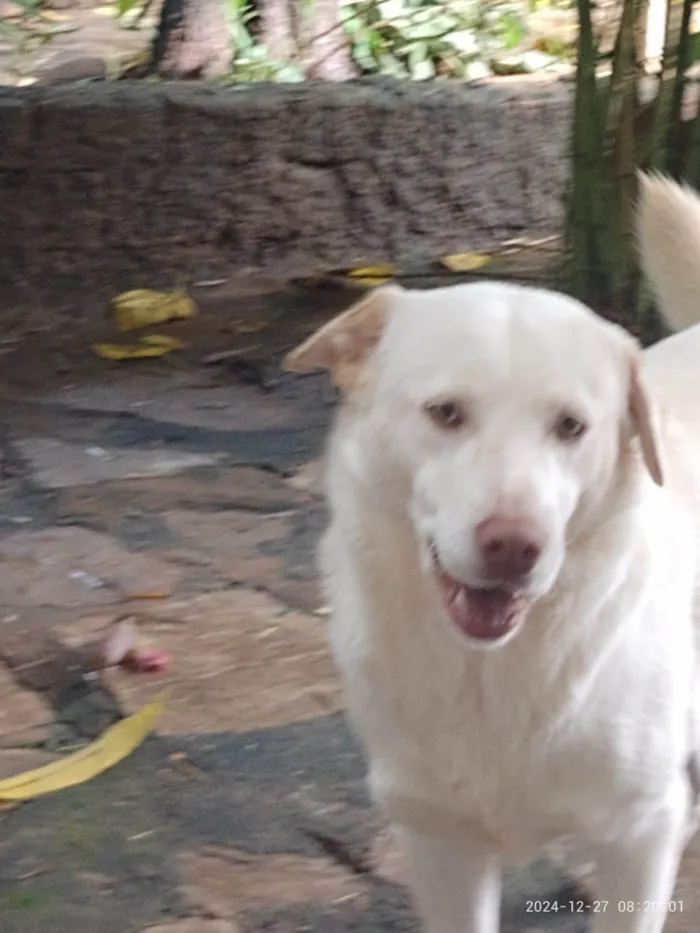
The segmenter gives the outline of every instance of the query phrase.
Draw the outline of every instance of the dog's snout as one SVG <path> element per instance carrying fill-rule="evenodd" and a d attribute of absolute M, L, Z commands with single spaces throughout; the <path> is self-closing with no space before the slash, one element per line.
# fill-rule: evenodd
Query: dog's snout
<path fill-rule="evenodd" d="M 477 526 L 475 534 L 484 576 L 493 581 L 507 581 L 522 578 L 532 571 L 542 552 L 542 546 L 539 534 L 530 522 L 524 519 L 496 516 L 486 519 Z"/>

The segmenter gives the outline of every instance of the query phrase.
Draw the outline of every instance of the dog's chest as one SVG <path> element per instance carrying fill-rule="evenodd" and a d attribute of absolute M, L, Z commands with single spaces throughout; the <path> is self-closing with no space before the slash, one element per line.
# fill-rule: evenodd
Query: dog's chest
<path fill-rule="evenodd" d="M 412 555 L 401 551 L 401 540 L 373 549 L 375 560 L 367 559 L 336 527 L 325 540 L 326 587 L 333 610 L 331 633 L 335 656 L 344 676 L 351 718 L 369 754 L 372 786 L 379 801 L 396 795 L 437 810 L 476 819 L 501 839 L 523 828 L 524 835 L 547 837 L 596 827 L 605 832 L 625 809 L 660 799 L 680 769 L 687 736 L 687 678 L 693 655 L 684 634 L 688 612 L 685 584 L 663 590 L 663 615 L 657 600 L 640 600 L 641 581 L 628 582 L 601 602 L 601 576 L 571 588 L 564 602 L 559 597 L 528 618 L 525 630 L 510 643 L 493 651 L 467 650 L 424 582 Z M 620 619 L 627 621 L 621 638 Z"/>
<path fill-rule="evenodd" d="M 347 684 L 351 716 L 369 752 L 372 786 L 379 801 L 397 796 L 475 819 L 502 841 L 503 849 L 524 850 L 531 839 L 535 847 L 549 838 L 579 831 L 581 823 L 606 825 L 624 802 L 649 781 L 645 761 L 621 760 L 622 741 L 611 725 L 604 703 L 587 705 L 585 718 L 567 714 L 566 697 L 559 694 L 556 675 L 543 670 L 538 677 L 525 665 L 506 663 L 504 653 L 488 655 L 460 651 L 439 627 L 440 620 L 431 619 L 417 629 L 416 638 L 369 639 L 354 638 L 354 652 L 348 643 L 335 647 Z"/>

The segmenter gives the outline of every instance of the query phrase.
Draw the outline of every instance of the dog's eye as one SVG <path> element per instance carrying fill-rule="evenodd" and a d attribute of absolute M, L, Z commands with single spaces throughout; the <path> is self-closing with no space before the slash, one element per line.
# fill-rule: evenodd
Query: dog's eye
<path fill-rule="evenodd" d="M 459 402 L 447 400 L 441 402 L 429 404 L 425 407 L 426 412 L 433 422 L 439 427 L 446 430 L 455 430 L 461 427 L 466 421 L 466 414 Z"/>
<path fill-rule="evenodd" d="M 564 442 L 572 442 L 577 440 L 583 436 L 587 429 L 587 425 L 579 419 L 571 415 L 565 413 L 560 415 L 555 424 L 555 433 L 558 439 Z"/>

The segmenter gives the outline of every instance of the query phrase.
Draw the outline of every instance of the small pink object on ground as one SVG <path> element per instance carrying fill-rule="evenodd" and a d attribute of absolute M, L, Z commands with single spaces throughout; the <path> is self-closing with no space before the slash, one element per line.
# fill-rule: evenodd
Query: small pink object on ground
<path fill-rule="evenodd" d="M 120 662 L 120 667 L 133 673 L 156 673 L 165 672 L 169 666 L 171 661 L 171 657 L 168 653 L 157 650 L 147 650 L 141 651 L 134 649 L 126 654 Z"/>

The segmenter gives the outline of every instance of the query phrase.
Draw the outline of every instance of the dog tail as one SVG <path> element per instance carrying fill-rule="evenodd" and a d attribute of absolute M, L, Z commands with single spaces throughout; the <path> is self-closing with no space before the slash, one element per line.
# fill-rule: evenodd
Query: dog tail
<path fill-rule="evenodd" d="M 700 195 L 693 189 L 661 176 L 640 174 L 640 188 L 638 210 L 637 229 L 642 268 L 648 279 L 664 319 L 672 330 L 679 331 L 700 322 Z"/>

